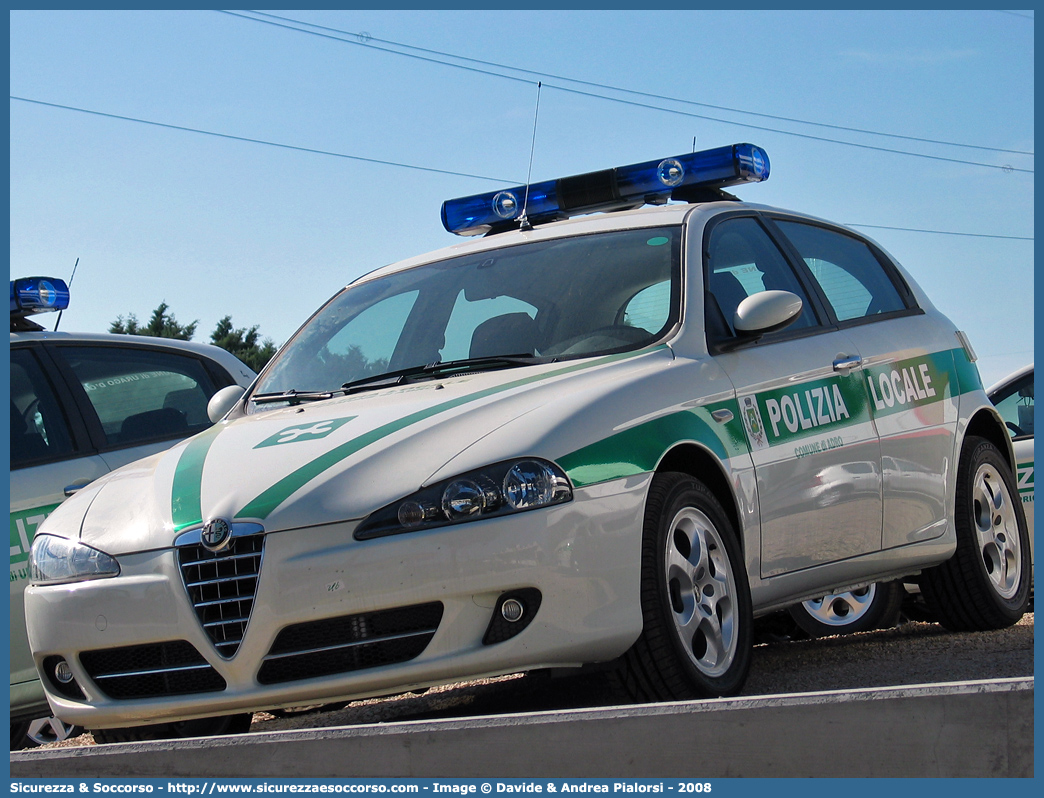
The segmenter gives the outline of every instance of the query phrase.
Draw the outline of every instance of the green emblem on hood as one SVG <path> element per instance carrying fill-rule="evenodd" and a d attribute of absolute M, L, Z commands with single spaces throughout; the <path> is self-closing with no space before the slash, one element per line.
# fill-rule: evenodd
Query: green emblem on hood
<path fill-rule="evenodd" d="M 350 416 L 345 418 L 333 419 L 320 422 L 291 426 L 284 429 L 253 447 L 255 449 L 297 442 L 318 440 L 326 437 L 357 416 Z"/>

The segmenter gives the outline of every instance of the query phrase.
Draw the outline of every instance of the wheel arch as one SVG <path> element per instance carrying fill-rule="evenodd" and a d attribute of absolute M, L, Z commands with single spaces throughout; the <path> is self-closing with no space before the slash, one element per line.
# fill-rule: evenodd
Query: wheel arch
<path fill-rule="evenodd" d="M 1002 421 L 996 411 L 991 408 L 983 407 L 972 416 L 965 430 L 958 455 L 970 437 L 980 437 L 990 441 L 1004 454 L 1012 470 L 1012 474 L 1016 472 L 1016 460 L 1011 440 Z"/>
<path fill-rule="evenodd" d="M 675 472 L 685 473 L 699 480 L 711 491 L 721 504 L 735 531 L 742 554 L 746 555 L 743 528 L 740 521 L 737 501 L 725 469 L 720 460 L 705 448 L 695 443 L 684 443 L 675 446 L 666 452 L 656 467 L 656 473 Z"/>

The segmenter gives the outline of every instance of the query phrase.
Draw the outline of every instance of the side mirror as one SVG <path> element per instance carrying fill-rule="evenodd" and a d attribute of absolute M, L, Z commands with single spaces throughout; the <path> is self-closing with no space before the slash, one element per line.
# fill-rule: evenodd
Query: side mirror
<path fill-rule="evenodd" d="M 746 338 L 757 336 L 783 329 L 795 320 L 801 312 L 803 304 L 801 298 L 791 292 L 779 290 L 767 290 L 752 295 L 742 300 L 736 310 L 733 321 L 733 326 L 737 333 Z"/>
<path fill-rule="evenodd" d="M 216 392 L 209 401 L 207 409 L 208 416 L 212 423 L 217 423 L 226 415 L 245 393 L 245 389 L 238 385 L 230 385 Z"/>

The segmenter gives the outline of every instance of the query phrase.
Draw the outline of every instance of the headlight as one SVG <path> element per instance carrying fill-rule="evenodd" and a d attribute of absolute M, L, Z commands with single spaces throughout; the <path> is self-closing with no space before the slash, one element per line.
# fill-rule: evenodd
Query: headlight
<path fill-rule="evenodd" d="M 33 584 L 55 584 L 113 577 L 119 575 L 120 569 L 118 562 L 108 554 L 76 541 L 50 535 L 39 535 L 34 539 L 30 553 L 30 579 Z"/>
<path fill-rule="evenodd" d="M 527 458 L 500 463 L 435 484 L 373 513 L 355 530 L 354 537 L 361 540 L 511 514 L 569 502 L 572 498 L 571 484 L 561 468 L 549 461 Z"/>

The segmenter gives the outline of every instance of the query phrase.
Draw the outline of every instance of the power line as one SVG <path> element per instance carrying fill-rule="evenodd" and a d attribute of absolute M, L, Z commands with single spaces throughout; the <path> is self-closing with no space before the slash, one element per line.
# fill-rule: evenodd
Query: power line
<path fill-rule="evenodd" d="M 846 223 L 849 227 L 877 229 L 931 234 L 983 238 L 1028 241 L 1034 241 L 1034 237 L 986 234 L 970 233 L 899 227 L 866 224 Z"/>
<path fill-rule="evenodd" d="M 1033 21 L 1035 19 L 1034 16 L 1013 11 L 1009 10 L 997 10 L 1001 13 L 1007 14 L 1021 18 Z"/>
<path fill-rule="evenodd" d="M 621 93 L 769 119 L 857 133 L 925 143 L 1011 154 L 1033 156 L 1034 152 L 931 139 L 819 122 L 728 107 L 635 90 L 483 60 L 379 38 L 257 11 L 250 11 L 251 14 L 354 37 L 359 41 L 352 41 L 330 36 L 334 40 L 410 57 L 409 53 L 376 46 L 369 42 L 378 42 L 396 47 L 527 74 L 542 78 L 549 78 Z M 322 35 L 229 11 L 221 11 L 226 14 L 310 35 Z M 510 76 L 478 69 L 479 73 L 518 80 Z M 461 66 L 434 59 L 423 59 L 453 67 Z M 742 123 L 703 117 L 697 117 L 738 125 Z M 817 139 L 842 144 L 850 143 L 829 139 Z M 602 97 L 608 101 L 616 98 Z M 919 154 L 894 151 L 914 155 Z M 767 130 L 772 128 L 755 128 Z M 790 133 L 799 136 L 803 134 Z"/>
<path fill-rule="evenodd" d="M 351 41 L 339 37 L 302 29 L 234 12 L 220 10 L 219 13 L 283 29 L 342 43 L 357 45 L 380 51 L 430 63 L 449 66 L 467 71 L 535 86 L 537 82 L 483 69 L 474 68 L 456 64 L 451 64 L 435 59 L 378 46 L 358 41 Z M 354 34 L 347 32 L 341 32 L 346 35 L 361 36 L 361 34 Z"/>
<path fill-rule="evenodd" d="M 514 184 L 518 182 L 505 179 L 390 161 L 312 148 L 194 128 L 104 112 L 10 95 L 12 100 L 97 116 L 185 132 L 303 152 L 383 165 L 447 175 Z"/>
<path fill-rule="evenodd" d="M 519 185 L 522 181 L 434 168 L 381 159 L 377 159 L 247 137 L 116 114 L 10 95 L 8 99 L 35 105 L 178 131 L 308 153 L 328 156 L 374 164 L 488 181 L 504 184 Z M 849 227 L 855 227 L 970 237 L 1034 241 L 1033 237 L 981 234 L 849 223 Z"/>
<path fill-rule="evenodd" d="M 790 136 L 870 150 L 959 164 L 977 166 L 1011 172 L 1019 172 L 1033 174 L 1034 170 L 1014 167 L 1009 165 L 998 165 L 906 151 L 866 144 L 843 141 L 746 123 L 740 123 L 713 117 L 617 98 L 609 98 L 593 93 L 544 83 L 545 87 L 560 91 L 594 98 L 605 99 L 615 102 L 642 108 L 656 110 L 672 114 L 728 124 Z"/>

